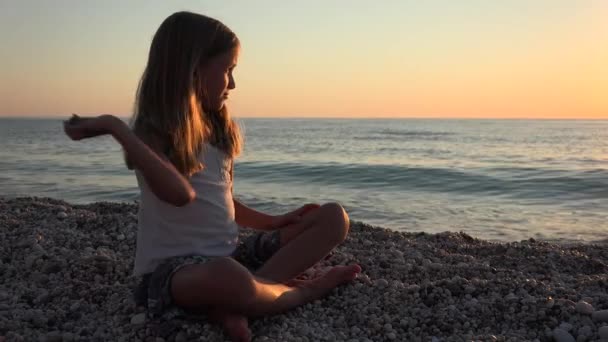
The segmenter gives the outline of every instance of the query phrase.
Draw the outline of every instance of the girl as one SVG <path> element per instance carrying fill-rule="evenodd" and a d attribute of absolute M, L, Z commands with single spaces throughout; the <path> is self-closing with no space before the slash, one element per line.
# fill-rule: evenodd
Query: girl
<path fill-rule="evenodd" d="M 322 259 L 347 236 L 349 225 L 349 218 L 342 207 L 335 203 L 321 205 L 308 204 L 284 215 L 272 216 L 257 211 L 232 198 L 233 159 L 241 152 L 242 141 L 238 126 L 228 113 L 225 103 L 235 86 L 233 74 L 241 46 L 235 34 L 219 21 L 202 15 L 186 12 L 179 12 L 170 16 L 161 24 L 152 41 L 147 64 L 139 85 L 131 128 L 118 118 L 108 115 L 91 118 L 73 117 L 64 123 L 64 130 L 71 139 L 76 140 L 110 134 L 122 145 L 128 169 L 134 169 L 141 193 L 134 274 L 143 276 L 138 298 L 146 297 L 149 316 L 184 314 L 205 312 L 222 323 L 233 340 L 250 340 L 246 316 L 258 316 L 280 313 L 324 296 L 334 288 L 355 278 L 361 269 L 358 265 L 334 267 L 322 276 L 312 280 L 300 280 L 295 278 Z M 238 225 L 263 231 L 238 244 Z"/>

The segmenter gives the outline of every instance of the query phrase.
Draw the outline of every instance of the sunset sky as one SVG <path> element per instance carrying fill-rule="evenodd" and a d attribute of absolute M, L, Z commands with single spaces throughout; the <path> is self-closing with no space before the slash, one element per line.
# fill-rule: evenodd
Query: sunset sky
<path fill-rule="evenodd" d="M 132 109 L 135 90 L 145 64 L 152 36 L 164 18 L 176 11 L 189 10 L 218 18 L 238 34 L 243 48 L 235 74 L 237 88 L 233 93 L 229 104 L 236 117 L 415 117 L 518 118 L 608 118 L 608 0 L 525 0 L 491 1 L 486 0 L 370 1 L 35 1 L 2 0 L 0 6 L 0 116 L 65 116 L 73 112 L 88 115 L 106 112 L 128 117 Z"/>

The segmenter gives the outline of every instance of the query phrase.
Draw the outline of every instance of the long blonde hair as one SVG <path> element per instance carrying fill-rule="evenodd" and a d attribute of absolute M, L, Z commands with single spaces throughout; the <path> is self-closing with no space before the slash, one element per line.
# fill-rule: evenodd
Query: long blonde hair
<path fill-rule="evenodd" d="M 230 116 L 225 105 L 218 111 L 205 110 L 204 105 L 205 101 L 199 81 L 195 76 L 209 59 L 220 54 L 239 48 L 240 44 L 238 39 L 232 31 L 218 20 L 198 14 L 187 12 L 177 12 L 165 19 L 155 34 L 149 52 L 148 62 L 139 83 L 131 125 L 134 133 L 148 143 L 159 146 L 178 170 L 185 176 L 190 176 L 204 167 L 197 158 L 203 147 L 203 143 L 207 142 L 217 147 L 233 158 L 242 151 L 242 138 L 238 124 Z"/>

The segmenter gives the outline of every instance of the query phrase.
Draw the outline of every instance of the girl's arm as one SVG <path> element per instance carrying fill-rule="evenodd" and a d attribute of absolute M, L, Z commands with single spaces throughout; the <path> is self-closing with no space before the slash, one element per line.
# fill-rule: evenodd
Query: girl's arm
<path fill-rule="evenodd" d="M 160 151 L 154 151 L 144 143 L 123 123 L 123 124 L 115 128 L 113 135 L 118 142 L 122 145 L 128 157 L 129 162 L 142 173 L 147 183 L 151 190 L 159 199 L 179 207 L 187 204 L 193 201 L 196 197 L 196 193 L 189 182 Z"/>
<path fill-rule="evenodd" d="M 272 230 L 277 228 L 273 227 L 274 217 L 270 215 L 260 212 L 248 207 L 242 203 L 235 199 L 233 199 L 235 211 L 235 220 L 238 225 L 258 230 Z"/>
<path fill-rule="evenodd" d="M 103 115 L 96 118 L 83 118 L 75 117 L 64 123 L 64 128 L 67 134 L 74 140 L 79 140 L 85 138 L 106 134 L 111 134 L 122 146 L 128 157 L 129 163 L 141 172 L 151 190 L 158 198 L 175 206 L 183 206 L 194 200 L 196 194 L 189 182 L 160 151 L 154 151 L 133 133 L 123 121 L 111 115 Z"/>
<path fill-rule="evenodd" d="M 317 204 L 306 204 L 297 209 L 282 215 L 271 215 L 265 214 L 248 207 L 242 203 L 235 199 L 233 199 L 235 210 L 235 220 L 238 225 L 258 230 L 269 231 L 281 228 L 293 223 L 297 223 L 305 214 L 321 207 Z"/>

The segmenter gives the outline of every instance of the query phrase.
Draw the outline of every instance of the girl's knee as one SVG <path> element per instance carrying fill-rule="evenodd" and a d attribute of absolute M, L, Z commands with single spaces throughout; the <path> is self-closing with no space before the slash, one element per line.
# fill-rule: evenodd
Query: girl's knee
<path fill-rule="evenodd" d="M 348 215 L 343 207 L 338 203 L 334 202 L 330 202 L 323 205 L 320 209 L 323 210 L 324 214 L 326 220 L 331 223 L 332 230 L 336 233 L 337 244 L 345 240 L 350 228 L 350 220 Z"/>

